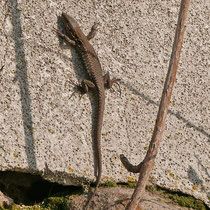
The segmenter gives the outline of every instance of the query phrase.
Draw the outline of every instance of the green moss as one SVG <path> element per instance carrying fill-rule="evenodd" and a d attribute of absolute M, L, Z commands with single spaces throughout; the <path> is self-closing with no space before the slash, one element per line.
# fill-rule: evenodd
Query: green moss
<path fill-rule="evenodd" d="M 203 202 L 199 200 L 195 200 L 194 206 L 195 204 L 195 209 L 200 210 L 206 210 L 206 208 L 203 203 Z"/>
<path fill-rule="evenodd" d="M 70 196 L 72 197 L 76 197 L 84 193 L 82 189 L 83 188 L 75 188 L 74 190 L 70 192 L 68 191 L 65 192 L 65 191 L 58 193 L 57 193 L 50 197 L 46 198 L 42 204 L 41 205 L 41 210 L 52 210 L 50 209 L 57 210 L 64 210 L 69 209 L 70 205 Z"/>
<path fill-rule="evenodd" d="M 128 188 L 135 188 L 136 187 L 136 183 L 132 182 L 129 182 L 128 184 Z"/>
<path fill-rule="evenodd" d="M 12 206 L 11 210 L 41 210 L 43 209 L 39 206 L 41 205 L 27 206 L 22 207 L 24 206 L 20 206 L 15 204 L 13 205 Z"/>
<path fill-rule="evenodd" d="M 110 181 L 106 181 L 106 182 L 101 185 L 101 186 L 108 187 L 117 187 L 117 184 L 114 182 Z"/>
<path fill-rule="evenodd" d="M 194 200 L 196 200 L 192 197 L 182 196 L 177 196 L 179 195 L 175 196 L 174 195 L 174 200 L 181 206 L 185 207 L 194 208 Z"/>
<path fill-rule="evenodd" d="M 200 200 L 196 199 L 193 197 L 189 195 L 184 194 L 180 192 L 174 192 L 167 189 L 162 188 L 158 186 L 152 185 L 147 185 L 146 188 L 147 191 L 154 192 L 158 192 L 163 195 L 163 196 L 168 198 L 172 200 L 176 203 L 180 205 L 181 206 L 191 208 L 198 210 L 206 210 L 207 208 L 205 204 Z"/>
<path fill-rule="evenodd" d="M 118 183 L 117 186 L 117 187 L 126 188 L 135 188 L 136 186 L 136 182 L 120 182 L 122 183 Z"/>
<path fill-rule="evenodd" d="M 173 200 L 179 204 L 179 205 L 184 207 L 193 208 L 199 210 L 206 210 L 206 208 L 202 201 L 198 200 L 191 196 L 186 195 L 184 196 L 182 196 L 176 195 L 172 197 L 172 201 Z"/>
<path fill-rule="evenodd" d="M 146 190 L 150 192 L 154 192 L 158 190 L 156 186 L 154 185 L 147 185 L 146 188 Z"/>
<path fill-rule="evenodd" d="M 63 210 L 67 209 L 68 205 L 69 198 L 67 197 L 50 197 L 46 199 L 45 199 L 44 203 L 42 205 L 43 209 L 47 209 L 45 208 L 49 209 L 58 210 Z"/>

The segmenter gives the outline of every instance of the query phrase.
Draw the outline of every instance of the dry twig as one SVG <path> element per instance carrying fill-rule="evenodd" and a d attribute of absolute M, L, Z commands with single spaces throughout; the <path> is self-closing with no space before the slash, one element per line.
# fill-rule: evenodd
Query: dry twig
<path fill-rule="evenodd" d="M 126 206 L 126 210 L 132 210 L 136 209 L 139 203 L 150 175 L 155 163 L 155 159 L 158 151 L 158 148 L 162 139 L 162 135 L 165 127 L 165 122 L 168 111 L 169 104 L 171 97 L 174 84 L 180 56 L 184 34 L 185 29 L 184 25 L 186 21 L 187 14 L 190 2 L 190 0 L 182 0 L 181 3 L 178 21 L 176 31 L 172 52 L 170 60 L 168 72 L 166 78 L 161 100 L 157 117 L 155 126 L 149 148 L 146 155 L 144 160 L 137 166 L 132 166 L 124 155 L 121 155 L 121 160 L 125 167 L 130 171 L 135 173 L 139 172 L 140 173 L 138 182 L 131 199 L 130 203 Z"/>

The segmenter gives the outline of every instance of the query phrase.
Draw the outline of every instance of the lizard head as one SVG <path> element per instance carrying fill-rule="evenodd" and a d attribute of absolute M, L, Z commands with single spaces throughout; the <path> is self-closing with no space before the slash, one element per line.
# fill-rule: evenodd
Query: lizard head
<path fill-rule="evenodd" d="M 81 30 L 78 24 L 73 17 L 72 17 L 65 13 L 64 14 L 63 12 L 61 17 L 65 27 L 66 32 L 67 32 L 71 39 L 72 39 L 77 42 L 81 42 L 82 39 L 80 39 L 84 36 L 85 36 Z"/>

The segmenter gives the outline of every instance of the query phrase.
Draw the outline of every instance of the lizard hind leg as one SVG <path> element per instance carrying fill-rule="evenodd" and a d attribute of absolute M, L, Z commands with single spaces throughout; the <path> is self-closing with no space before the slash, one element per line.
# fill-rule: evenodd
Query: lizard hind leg
<path fill-rule="evenodd" d="M 81 95 L 80 99 L 81 99 L 83 95 L 87 93 L 89 90 L 89 88 L 95 88 L 95 84 L 92 82 L 88 80 L 84 80 L 80 83 L 82 84 L 75 84 L 75 83 L 71 81 L 72 84 L 74 84 L 74 90 L 70 97 L 71 99 L 72 97 L 75 93 L 75 92 L 79 91 Z"/>
<path fill-rule="evenodd" d="M 95 85 L 92 81 L 88 80 L 83 80 L 80 86 L 78 86 L 78 89 L 84 94 L 88 92 L 90 87 L 92 89 L 95 88 Z"/>
<path fill-rule="evenodd" d="M 110 77 L 109 73 L 106 73 L 104 76 L 104 84 L 105 88 L 110 89 L 111 89 L 113 84 L 116 83 L 119 87 L 120 93 L 120 97 L 121 95 L 121 91 L 120 86 L 118 82 L 121 80 L 119 79 L 115 79 L 117 78 L 110 79 Z"/>
<path fill-rule="evenodd" d="M 110 79 L 110 77 L 109 73 L 106 73 L 103 78 L 104 78 L 104 86 L 109 89 L 111 88 L 113 84 L 118 82 L 121 80 L 119 79 L 115 79 L 117 78 Z"/>

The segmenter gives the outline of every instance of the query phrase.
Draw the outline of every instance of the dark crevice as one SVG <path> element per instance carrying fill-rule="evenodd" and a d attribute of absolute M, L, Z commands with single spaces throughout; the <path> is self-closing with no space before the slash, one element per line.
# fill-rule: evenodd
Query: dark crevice
<path fill-rule="evenodd" d="M 16 204 L 32 205 L 36 203 L 42 202 L 45 198 L 47 198 L 51 196 L 63 196 L 67 195 L 78 194 L 82 192 L 82 187 L 72 186 L 64 186 L 60 184 L 50 182 L 45 180 L 39 175 L 34 175 L 27 173 L 16 172 L 10 171 L 3 171 L 5 172 L 0 172 L 0 191 L 1 191 L 6 195 L 13 199 Z"/>

